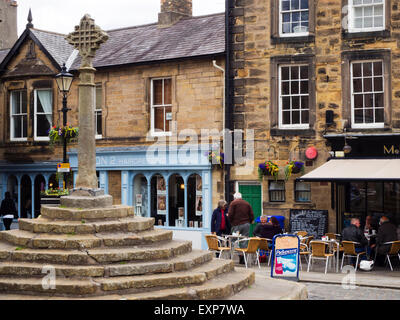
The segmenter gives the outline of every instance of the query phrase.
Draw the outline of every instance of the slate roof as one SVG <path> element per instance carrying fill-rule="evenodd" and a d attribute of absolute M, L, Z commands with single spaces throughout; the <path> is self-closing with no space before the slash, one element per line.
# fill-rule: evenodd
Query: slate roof
<path fill-rule="evenodd" d="M 107 67 L 120 65 L 150 62 L 208 55 L 221 54 L 225 52 L 225 13 L 203 16 L 197 16 L 181 20 L 169 28 L 159 28 L 157 23 L 118 29 L 107 31 L 109 38 L 107 42 L 100 47 L 93 63 L 95 68 Z M 67 61 L 73 51 L 73 47 L 65 40 L 66 35 L 31 28 L 30 31 L 44 47 L 60 67 Z M 80 62 L 79 55 L 75 60 L 70 69 L 75 70 L 79 68 Z M 10 50 L 0 50 L 0 64 Z"/>

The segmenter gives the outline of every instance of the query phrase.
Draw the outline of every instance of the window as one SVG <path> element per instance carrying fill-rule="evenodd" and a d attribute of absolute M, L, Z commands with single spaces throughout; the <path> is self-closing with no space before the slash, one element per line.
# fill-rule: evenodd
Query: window
<path fill-rule="evenodd" d="M 12 141 L 25 141 L 27 138 L 27 95 L 26 91 L 12 91 L 10 99 L 11 108 L 10 117 L 10 137 Z"/>
<path fill-rule="evenodd" d="M 281 66 L 279 74 L 280 74 L 280 101 L 279 99 L 280 107 L 280 128 L 309 128 L 309 113 L 310 109 L 309 104 L 309 84 L 308 65 L 291 65 L 289 66 Z"/>
<path fill-rule="evenodd" d="M 280 36 L 299 36 L 308 35 L 309 27 L 309 0 L 280 0 Z"/>
<path fill-rule="evenodd" d="M 351 80 L 352 102 L 352 128 L 374 127 L 384 127 L 384 70 L 383 61 L 379 60 L 377 61 L 359 61 L 351 63 Z"/>
<path fill-rule="evenodd" d="M 349 9 L 348 16 L 348 24 L 349 32 L 357 32 L 376 31 L 385 30 L 385 0 L 348 0 Z"/>
<path fill-rule="evenodd" d="M 163 79 L 152 79 L 151 84 L 151 124 L 152 134 L 155 135 L 170 133 L 170 127 L 172 119 L 172 79 L 168 78 Z"/>
<path fill-rule="evenodd" d="M 52 125 L 52 113 L 53 103 L 52 90 L 46 89 L 34 90 L 34 136 L 35 140 L 40 140 L 44 141 L 49 140 L 48 133 Z"/>
<path fill-rule="evenodd" d="M 311 202 L 311 185 L 310 183 L 300 182 L 295 182 L 295 201 L 298 202 Z"/>
<path fill-rule="evenodd" d="M 102 137 L 102 85 L 97 83 L 96 88 L 96 94 L 95 121 L 96 139 L 101 139 Z"/>
<path fill-rule="evenodd" d="M 269 201 L 272 202 L 285 202 L 285 182 L 283 181 L 269 181 Z"/>

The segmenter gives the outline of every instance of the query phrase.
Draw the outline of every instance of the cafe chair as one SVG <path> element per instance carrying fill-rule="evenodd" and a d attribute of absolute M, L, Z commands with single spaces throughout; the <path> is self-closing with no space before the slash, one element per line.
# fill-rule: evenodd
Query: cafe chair
<path fill-rule="evenodd" d="M 264 238 L 260 238 L 259 245 L 259 250 L 258 248 L 259 254 L 258 252 L 259 257 L 261 256 L 260 251 L 264 251 L 268 253 L 268 266 L 270 266 L 270 264 L 272 253 L 272 249 L 269 248 L 269 243 L 273 241 L 270 239 Z"/>
<path fill-rule="evenodd" d="M 400 262 L 400 240 L 397 241 L 395 241 L 384 243 L 384 245 L 386 245 L 390 244 L 391 246 L 389 251 L 386 256 L 385 263 L 387 259 L 388 263 L 389 261 L 389 265 L 391 269 L 392 272 L 393 270 L 392 264 L 390 258 L 390 257 L 397 256 L 399 259 Z"/>
<path fill-rule="evenodd" d="M 334 233 L 326 233 L 325 236 L 326 236 L 330 239 L 329 240 L 333 239 L 336 240 L 337 239 L 337 235 Z"/>
<path fill-rule="evenodd" d="M 327 272 L 327 270 L 329 262 L 329 258 L 333 257 L 333 253 L 326 253 L 326 248 L 327 250 L 328 245 L 326 242 L 318 241 L 310 241 L 311 253 L 309 256 L 308 267 L 307 272 L 309 272 L 311 263 L 312 263 L 314 259 L 322 260 L 326 260 L 325 271 L 325 275 Z"/>
<path fill-rule="evenodd" d="M 355 271 L 357 271 L 359 259 L 360 256 L 365 255 L 366 257 L 366 253 L 365 251 L 358 253 L 355 250 L 355 245 L 360 243 L 349 241 L 342 241 L 343 249 L 343 254 L 341 268 L 342 271 L 345 257 L 355 257 L 357 258 L 356 261 Z"/>
<path fill-rule="evenodd" d="M 308 233 L 307 231 L 298 231 L 294 233 L 296 234 L 295 235 L 299 236 L 300 237 L 305 237 L 309 234 Z"/>
<path fill-rule="evenodd" d="M 259 260 L 259 248 L 260 238 L 256 238 L 254 237 L 252 238 L 248 238 L 240 240 L 239 240 L 235 243 L 238 243 L 244 241 L 248 241 L 248 243 L 247 248 L 235 248 L 235 252 L 244 256 L 244 259 L 246 268 L 248 268 L 248 265 L 250 261 L 247 259 L 251 256 L 255 256 L 258 264 L 258 267 L 261 268 Z"/>
<path fill-rule="evenodd" d="M 216 235 L 205 235 L 205 236 L 207 243 L 209 252 L 210 251 L 218 252 L 219 254 L 219 258 L 220 260 L 222 255 L 225 251 L 226 252 L 230 255 L 231 250 L 226 244 L 227 242 L 228 241 Z M 222 246 L 221 247 L 221 242 L 225 244 Z"/>
<path fill-rule="evenodd" d="M 311 254 L 309 250 L 309 247 L 310 241 L 314 239 L 314 236 L 309 236 L 303 238 L 300 243 L 300 267 L 301 271 L 302 269 L 301 257 L 304 256 L 306 260 L 307 265 L 308 264 L 308 260 L 307 257 Z"/>

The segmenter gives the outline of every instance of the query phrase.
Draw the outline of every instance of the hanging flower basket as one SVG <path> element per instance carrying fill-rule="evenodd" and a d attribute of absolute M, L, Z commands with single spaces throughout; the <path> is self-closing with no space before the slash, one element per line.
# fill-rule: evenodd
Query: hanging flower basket
<path fill-rule="evenodd" d="M 304 173 L 304 163 L 299 161 L 289 161 L 285 167 L 285 177 L 288 181 L 292 174 L 297 174 L 301 172 Z"/>
<path fill-rule="evenodd" d="M 208 157 L 208 158 L 211 164 L 215 166 L 219 166 L 219 167 L 223 168 L 224 164 L 224 153 L 219 153 L 214 151 L 210 151 L 207 153 Z"/>
<path fill-rule="evenodd" d="M 67 125 L 67 126 L 63 127 L 57 126 L 52 127 L 49 131 L 50 145 L 57 144 L 63 144 L 65 138 L 67 143 L 71 143 L 70 142 L 78 137 L 79 132 L 78 128 L 71 127 Z"/>
<path fill-rule="evenodd" d="M 259 176 L 259 180 L 262 180 L 264 176 L 273 176 L 275 180 L 277 180 L 279 172 L 279 166 L 275 163 L 271 161 L 266 161 L 264 162 L 259 164 L 258 171 Z"/>

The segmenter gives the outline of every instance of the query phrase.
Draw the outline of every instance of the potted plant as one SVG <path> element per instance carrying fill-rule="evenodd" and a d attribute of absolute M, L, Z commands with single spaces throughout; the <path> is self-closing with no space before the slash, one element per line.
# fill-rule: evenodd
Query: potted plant
<path fill-rule="evenodd" d="M 266 161 L 264 162 L 259 164 L 258 171 L 259 175 L 259 179 L 262 180 L 263 178 L 263 176 L 273 176 L 275 180 L 277 180 L 279 172 L 279 166 L 275 163 L 271 161 Z"/>
<path fill-rule="evenodd" d="M 285 177 L 288 181 L 292 174 L 297 174 L 301 172 L 304 173 L 304 163 L 300 161 L 289 161 L 285 167 Z"/>
<path fill-rule="evenodd" d="M 72 140 L 77 138 L 79 133 L 79 132 L 78 128 L 71 127 L 68 125 L 64 127 L 58 126 L 53 126 L 49 131 L 50 144 L 52 145 L 57 143 L 61 143 L 60 144 L 64 142 L 64 139 L 66 139 L 67 143 L 71 142 Z"/>
<path fill-rule="evenodd" d="M 213 165 L 217 165 L 223 168 L 224 164 L 224 153 L 220 153 L 213 151 L 209 151 L 208 154 L 208 158 L 211 164 Z"/>

